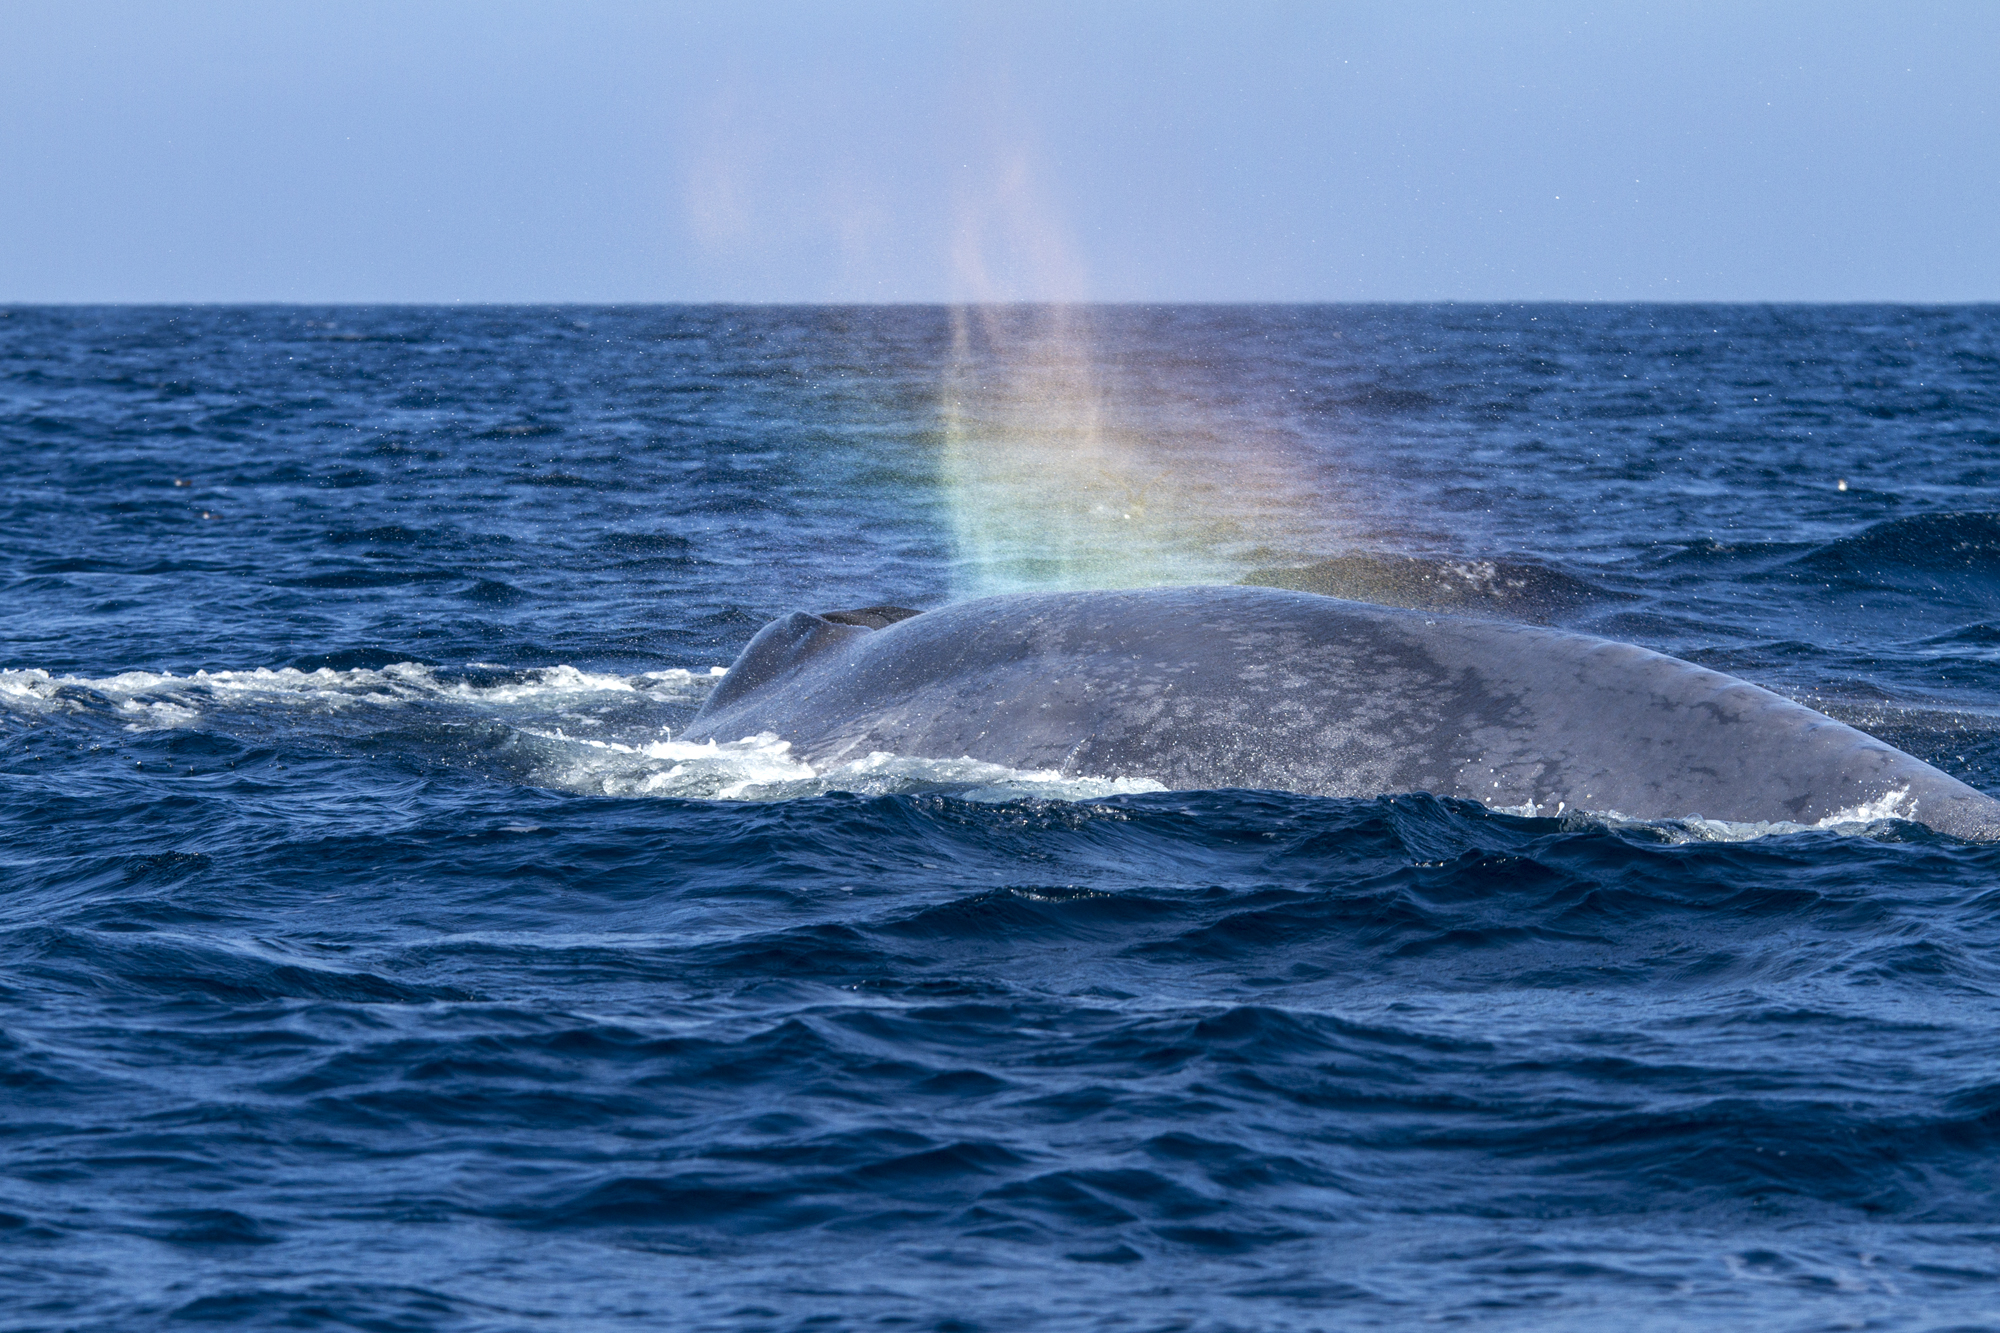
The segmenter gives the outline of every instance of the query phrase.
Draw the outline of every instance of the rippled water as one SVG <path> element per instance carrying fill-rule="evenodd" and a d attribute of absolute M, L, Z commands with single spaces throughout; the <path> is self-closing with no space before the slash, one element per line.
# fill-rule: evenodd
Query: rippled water
<path fill-rule="evenodd" d="M 16 309 L 0 313 L 0 589 L 0 1329 L 1355 1328 L 1451 1321 L 1515 1328 L 2000 1328 L 2000 851 L 1885 822 L 1860 833 L 1526 819 L 1413 794 L 1355 803 L 1255 792 L 1178 793 L 972 764 L 883 759 L 816 773 L 769 740 L 700 747 L 674 739 L 732 654 L 772 615 L 885 602 L 922 607 L 997 588 L 1239 579 L 1584 628 L 1720 667 L 1826 709 L 1993 793 L 2000 778 L 2000 309 L 1680 307 L 1006 309 Z"/>

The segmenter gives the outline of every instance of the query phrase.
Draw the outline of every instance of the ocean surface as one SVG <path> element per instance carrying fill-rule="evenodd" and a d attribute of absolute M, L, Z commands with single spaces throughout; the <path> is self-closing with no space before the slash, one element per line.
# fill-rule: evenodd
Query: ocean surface
<path fill-rule="evenodd" d="M 817 773 L 767 737 L 705 748 L 675 740 L 734 653 L 772 616 L 889 602 L 919 608 L 1004 589 L 1251 581 L 1590 630 L 1732 672 L 1856 724 L 1986 791 L 2000 793 L 2000 308 L 1675 306 L 1100 308 L 9 308 L 0 324 L 0 1329 L 719 1330 L 2000 1329 L 2000 852 L 1903 823 L 1774 832 L 1711 822 L 1525 818 L 1414 793 L 1351 802 L 888 759 Z"/>

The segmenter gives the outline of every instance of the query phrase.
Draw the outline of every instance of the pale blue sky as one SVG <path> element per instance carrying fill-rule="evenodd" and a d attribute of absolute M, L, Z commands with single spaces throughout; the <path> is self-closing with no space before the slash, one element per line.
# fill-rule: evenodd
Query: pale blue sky
<path fill-rule="evenodd" d="M 0 301 L 680 301 L 1681 299 L 2000 300 L 2000 3 L 1267 4 L 557 3 L 0 0 Z"/>

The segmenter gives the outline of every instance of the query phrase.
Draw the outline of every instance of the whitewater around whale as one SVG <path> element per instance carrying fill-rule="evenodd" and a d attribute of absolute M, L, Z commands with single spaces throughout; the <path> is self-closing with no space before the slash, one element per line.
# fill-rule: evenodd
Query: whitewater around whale
<path fill-rule="evenodd" d="M 974 600 L 920 613 L 887 606 L 819 615 L 799 611 L 763 627 L 723 677 L 683 737 L 694 742 L 773 734 L 818 769 L 881 755 L 980 760 L 1016 768 L 1156 781 L 1173 789 L 1252 788 L 1351 798 L 1420 791 L 1528 813 L 1595 812 L 1641 819 L 1687 818 L 1803 825 L 1896 817 L 1967 839 L 2000 840 L 2000 802 L 1873 737 L 1748 682 L 1633 645 L 1558 629 L 1375 606 L 1309 593 L 1241 586 L 1018 594 Z"/>

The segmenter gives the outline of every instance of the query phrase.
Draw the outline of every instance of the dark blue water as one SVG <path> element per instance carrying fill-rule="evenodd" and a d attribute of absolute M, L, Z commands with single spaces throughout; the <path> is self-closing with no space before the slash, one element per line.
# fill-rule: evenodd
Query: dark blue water
<path fill-rule="evenodd" d="M 1525 819 L 1413 794 L 1352 803 L 1257 792 L 1181 793 L 919 761 L 816 774 L 768 742 L 704 750 L 675 741 L 713 676 L 764 620 L 791 609 L 941 602 L 1003 587 L 1246 579 L 1585 628 L 1730 670 L 1858 724 L 1985 790 L 2000 792 L 2000 308 L 1676 307 L 1014 309 L 16 309 L 0 313 L 0 1229 L 0 1329 L 1304 1329 L 1365 1327 L 1891 1329 L 2000 1328 L 2000 853 L 1897 823 L 1756 837 L 1739 828 Z"/>

